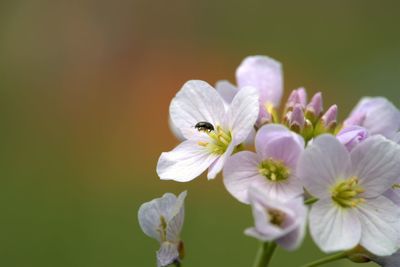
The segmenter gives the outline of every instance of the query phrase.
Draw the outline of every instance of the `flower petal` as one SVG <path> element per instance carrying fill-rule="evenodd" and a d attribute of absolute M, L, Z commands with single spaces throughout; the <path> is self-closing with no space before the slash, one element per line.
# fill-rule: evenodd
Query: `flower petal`
<path fill-rule="evenodd" d="M 144 203 L 140 206 L 138 214 L 138 218 L 139 224 L 142 230 L 146 235 L 155 239 L 161 242 L 161 238 L 160 234 L 157 230 L 160 224 L 160 214 L 157 208 L 157 205 L 155 201 L 151 201 L 151 202 Z"/>
<path fill-rule="evenodd" d="M 350 162 L 350 157 L 349 153 L 346 149 L 334 136 L 328 135 L 322 135 L 317 137 L 310 146 L 306 148 L 299 160 L 297 171 L 299 177 L 307 190 L 312 194 L 320 198 L 324 198 L 329 192 L 330 187 L 338 180 L 348 178 L 348 173 Z"/>
<path fill-rule="evenodd" d="M 345 128 L 342 129 L 336 136 L 337 139 L 350 151 L 358 144 L 368 138 L 368 131 L 364 128 L 359 126 L 353 125 L 355 126 L 349 126 Z"/>
<path fill-rule="evenodd" d="M 398 132 L 394 134 L 390 139 L 395 142 L 395 143 L 400 144 L 400 132 Z"/>
<path fill-rule="evenodd" d="M 337 206 L 329 199 L 322 199 L 315 203 L 311 208 L 309 222 L 311 236 L 320 248 L 323 251 L 327 253 L 339 251 L 348 250 L 356 246 L 359 242 L 361 238 L 361 227 L 360 222 L 354 209 L 344 209 Z"/>
<path fill-rule="evenodd" d="M 256 122 L 259 110 L 258 101 L 258 93 L 256 89 L 252 87 L 244 87 L 238 92 L 232 101 L 228 111 L 228 127 L 232 132 L 233 138 L 232 142 L 236 145 L 240 144 L 247 138 L 254 127 L 255 122 Z"/>
<path fill-rule="evenodd" d="M 223 80 L 216 82 L 216 89 L 220 96 L 221 96 L 225 103 L 229 105 L 232 101 L 234 97 L 238 92 L 238 88 L 228 81 L 224 80 Z"/>
<path fill-rule="evenodd" d="M 394 189 L 390 188 L 392 189 L 387 190 L 383 195 L 393 202 L 395 205 L 400 206 L 400 194 L 399 189 Z"/>
<path fill-rule="evenodd" d="M 170 129 L 175 137 L 180 141 L 184 141 L 186 139 L 182 134 L 179 129 L 175 126 L 170 117 L 168 118 L 168 122 Z"/>
<path fill-rule="evenodd" d="M 184 201 L 188 192 L 184 191 L 176 199 L 175 204 L 170 212 L 170 217 L 167 223 L 167 240 L 170 241 L 179 242 L 180 240 L 180 235 L 182 228 L 184 220 Z"/>
<path fill-rule="evenodd" d="M 371 135 L 377 134 L 381 134 L 387 137 L 389 137 L 400 129 L 400 113 L 398 109 L 389 101 L 383 97 L 366 97 L 361 99 L 351 113 L 349 117 L 344 123 L 345 126 L 353 125 L 357 125 L 365 127 L 369 131 Z"/>
<path fill-rule="evenodd" d="M 185 83 L 181 89 L 172 100 L 169 110 L 171 121 L 180 131 L 185 138 L 190 138 L 195 130 L 194 126 L 199 122 L 206 121 L 216 126 L 221 124 L 225 115 L 224 103 L 221 97 L 214 88 L 204 81 L 196 80 L 192 80 Z"/>
<path fill-rule="evenodd" d="M 252 207 L 253 216 L 255 221 L 255 227 L 246 230 L 245 233 L 258 239 L 264 241 L 269 241 L 276 240 L 276 242 L 286 249 L 292 250 L 298 247 L 304 237 L 304 232 L 307 210 L 303 202 L 303 198 L 295 198 L 288 201 L 286 200 L 270 198 L 265 190 L 252 186 L 249 191 L 249 197 Z M 275 221 L 277 212 L 282 216 L 279 220 L 280 222 Z"/>
<path fill-rule="evenodd" d="M 364 197 L 374 197 L 380 195 L 390 188 L 400 176 L 400 147 L 395 143 L 381 136 L 376 135 L 369 138 L 355 147 L 351 152 L 352 170 L 353 175 L 359 178 L 360 184 L 365 190 Z"/>
<path fill-rule="evenodd" d="M 160 248 L 157 252 L 157 266 L 160 267 L 165 267 L 173 263 L 177 260 L 179 259 L 179 253 L 177 247 L 177 245 L 169 242 L 163 242 Z"/>
<path fill-rule="evenodd" d="M 270 124 L 262 127 L 257 133 L 255 141 L 256 151 L 260 155 L 262 159 L 266 159 L 271 158 L 282 161 L 288 166 L 295 169 L 299 158 L 304 149 L 304 142 L 303 138 L 287 129 L 287 128 L 281 125 L 274 124 Z"/>
<path fill-rule="evenodd" d="M 158 230 L 161 222 L 161 217 L 164 217 L 167 223 L 171 225 L 176 231 L 174 236 L 179 236 L 179 233 L 182 227 L 183 221 L 183 203 L 186 196 L 186 192 L 182 192 L 178 198 L 173 194 L 169 193 L 164 194 L 161 198 L 157 198 L 145 203 L 140 206 L 138 214 L 139 223 L 142 229 L 145 234 L 156 239 L 161 243 L 161 238 L 160 234 Z"/>
<path fill-rule="evenodd" d="M 162 153 L 157 164 L 157 173 L 162 180 L 174 180 L 180 182 L 186 182 L 195 178 L 205 171 L 217 158 L 217 155 L 211 154 L 207 148 L 199 145 L 197 140 L 187 140 L 178 145 L 173 151 Z"/>
<path fill-rule="evenodd" d="M 223 168 L 223 167 L 227 160 L 231 155 L 235 147 L 232 142 L 228 147 L 224 154 L 218 157 L 216 161 L 213 162 L 209 168 L 208 172 L 207 177 L 209 180 L 214 179 L 217 175 Z"/>
<path fill-rule="evenodd" d="M 283 92 L 283 79 L 281 63 L 267 56 L 251 56 L 244 59 L 236 71 L 236 75 L 237 83 L 240 89 L 246 86 L 252 86 L 258 89 L 260 93 L 260 104 L 263 105 L 266 103 L 272 103 L 275 107 L 279 106 Z"/>
<path fill-rule="evenodd" d="M 296 220 L 297 228 L 285 236 L 276 240 L 279 245 L 290 251 L 297 249 L 303 241 L 305 234 L 306 226 L 306 222 L 308 210 L 303 203 L 303 198 L 295 198 L 291 200 L 290 199 L 289 203 L 296 214 Z"/>
<path fill-rule="evenodd" d="M 260 175 L 258 171 L 258 164 L 260 163 L 256 153 L 248 151 L 243 151 L 237 153 L 228 159 L 223 170 L 223 181 L 226 188 L 232 195 L 240 201 L 249 205 L 248 190 L 251 184 L 258 179 L 264 179 Z"/>
<path fill-rule="evenodd" d="M 400 231 L 399 233 L 400 210 L 396 205 L 386 198 L 382 196 L 380 196 L 372 200 L 368 200 L 364 204 L 359 206 L 358 211 L 362 229 L 361 245 L 374 254 L 380 256 L 387 256 L 393 254 L 398 248 Z"/>

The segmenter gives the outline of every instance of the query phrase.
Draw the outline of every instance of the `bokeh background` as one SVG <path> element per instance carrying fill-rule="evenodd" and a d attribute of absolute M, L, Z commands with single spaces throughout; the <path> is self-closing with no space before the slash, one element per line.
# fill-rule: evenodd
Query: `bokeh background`
<path fill-rule="evenodd" d="M 175 193 L 188 190 L 186 206 L 187 215 L 183 233 L 187 251 L 184 266 L 229 266 L 236 267 L 251 266 L 258 245 L 257 241 L 243 235 L 243 230 L 252 224 L 250 209 L 234 200 L 224 189 L 220 177 L 210 182 L 203 176 L 189 183 L 159 181 L 155 169 L 159 154 L 178 144 L 168 129 L 168 103 L 186 80 L 203 79 L 212 84 L 222 78 L 234 82 L 234 71 L 244 56 L 256 54 L 269 55 L 281 61 L 284 67 L 286 96 L 291 89 L 304 85 L 310 93 L 323 91 L 326 105 L 339 103 L 341 119 L 345 117 L 362 95 L 384 95 L 400 106 L 400 27 L 400 1 L 266 1 L 214 1 L 210 0 L 130 1 L 81 0 L 77 1 L 25 0 L 2 0 L 0 6 L 0 265 L 10 267 L 50 266 L 107 267 L 155 266 L 156 241 L 149 239 L 141 232 L 137 222 L 137 211 L 141 203 L 160 196 L 167 191 Z M 323 255 L 309 239 L 299 251 L 291 254 L 279 249 L 272 266 L 298 266 Z M 356 266 L 346 260 L 326 266 Z"/>

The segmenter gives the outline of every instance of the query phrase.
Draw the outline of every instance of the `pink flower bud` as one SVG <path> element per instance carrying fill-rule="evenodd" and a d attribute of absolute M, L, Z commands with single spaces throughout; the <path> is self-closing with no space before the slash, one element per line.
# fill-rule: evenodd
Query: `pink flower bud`
<path fill-rule="evenodd" d="M 323 110 L 323 105 L 322 94 L 319 92 L 318 91 L 312 98 L 309 104 L 307 105 L 306 110 L 306 117 L 310 119 L 311 121 L 315 121 L 318 117 L 319 118 Z"/>

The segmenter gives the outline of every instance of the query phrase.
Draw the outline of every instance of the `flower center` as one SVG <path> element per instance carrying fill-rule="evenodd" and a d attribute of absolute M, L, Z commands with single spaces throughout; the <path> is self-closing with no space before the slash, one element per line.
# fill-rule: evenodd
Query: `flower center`
<path fill-rule="evenodd" d="M 276 209 L 269 209 L 271 210 L 267 210 L 268 216 L 269 214 L 269 219 L 270 223 L 280 228 L 282 228 L 286 218 L 286 214 L 281 211 L 280 211 Z"/>
<path fill-rule="evenodd" d="M 157 229 L 158 233 L 159 231 L 161 241 L 165 241 L 166 240 L 167 224 L 166 220 L 165 220 L 164 216 L 160 216 L 160 223 L 158 228 Z"/>
<path fill-rule="evenodd" d="M 224 154 L 232 140 L 232 137 L 231 132 L 223 130 L 222 127 L 219 126 L 218 125 L 214 131 L 205 132 L 209 135 L 210 139 L 210 142 L 199 142 L 198 144 L 201 146 L 207 147 L 210 151 L 213 154 L 220 155 Z"/>
<path fill-rule="evenodd" d="M 288 179 L 290 175 L 290 170 L 285 165 L 282 161 L 275 160 L 271 159 L 267 159 L 269 160 L 262 161 L 259 166 L 259 173 L 264 176 L 270 181 L 277 182 L 283 181 Z"/>
<path fill-rule="evenodd" d="M 342 181 L 341 181 L 334 186 L 331 191 L 332 195 L 332 199 L 335 203 L 344 208 L 355 207 L 359 204 L 364 202 L 365 200 L 363 198 L 359 197 L 359 194 L 363 193 L 364 189 L 358 185 L 358 178 L 356 177 L 350 177 L 349 179 Z"/>

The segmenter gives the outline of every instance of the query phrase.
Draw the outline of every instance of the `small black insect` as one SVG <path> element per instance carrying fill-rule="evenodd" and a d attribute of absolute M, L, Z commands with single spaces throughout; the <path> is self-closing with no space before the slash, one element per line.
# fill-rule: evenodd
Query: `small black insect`
<path fill-rule="evenodd" d="M 195 126 L 195 127 L 198 131 L 202 131 L 209 132 L 214 131 L 214 127 L 211 123 L 207 122 L 198 122 Z"/>

